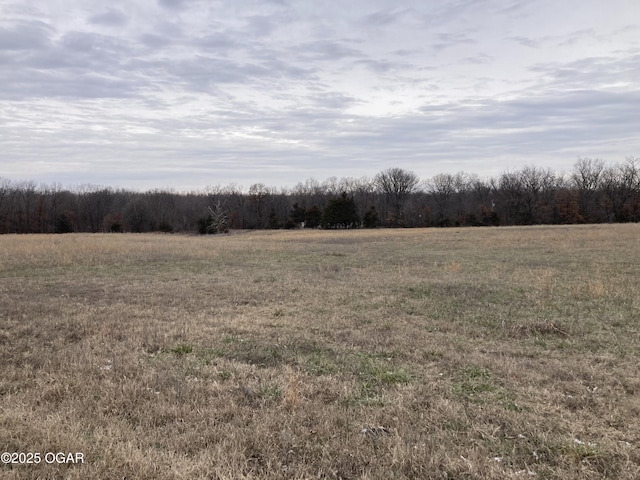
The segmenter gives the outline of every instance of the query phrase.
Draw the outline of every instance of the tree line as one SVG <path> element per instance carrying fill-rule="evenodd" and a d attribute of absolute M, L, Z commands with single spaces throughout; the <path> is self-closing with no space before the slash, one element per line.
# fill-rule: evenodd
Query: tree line
<path fill-rule="evenodd" d="M 550 169 L 531 166 L 505 172 L 494 178 L 483 179 L 473 173 L 440 174 L 423 181 L 413 172 L 398 168 L 384 170 L 372 178 L 330 178 L 322 182 L 311 178 L 290 189 L 278 189 L 257 182 L 244 192 L 235 185 L 209 186 L 202 191 L 186 193 L 169 190 L 132 191 L 99 186 L 85 185 L 71 189 L 58 185 L 38 185 L 32 181 L 11 181 L 0 177 L 0 233 L 135 232 L 184 232 L 217 233 L 235 229 L 429 227 L 640 222 L 640 158 L 630 157 L 620 164 L 606 164 L 602 159 L 580 158 L 569 174 L 557 174 Z"/>

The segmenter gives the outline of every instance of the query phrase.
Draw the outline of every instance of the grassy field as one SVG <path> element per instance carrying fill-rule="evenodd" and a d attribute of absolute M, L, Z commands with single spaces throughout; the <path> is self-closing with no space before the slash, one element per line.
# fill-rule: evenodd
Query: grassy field
<path fill-rule="evenodd" d="M 244 232 L 226 236 L 120 235 L 0 236 L 0 452 L 41 452 L 41 464 L 0 464 L 2 479 L 318 479 L 557 479 L 640 479 L 640 224 L 595 226 L 349 231 Z M 82 452 L 85 463 L 46 463 L 46 452 Z"/>

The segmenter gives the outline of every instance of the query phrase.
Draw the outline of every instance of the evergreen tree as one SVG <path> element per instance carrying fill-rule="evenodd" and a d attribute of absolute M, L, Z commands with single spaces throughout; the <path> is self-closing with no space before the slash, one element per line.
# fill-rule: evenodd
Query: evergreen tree
<path fill-rule="evenodd" d="M 305 215 L 306 213 L 304 208 L 300 207 L 298 203 L 294 203 L 294 204 L 290 213 L 290 217 L 291 221 L 299 226 L 305 222 Z"/>
<path fill-rule="evenodd" d="M 310 228 L 316 228 L 320 225 L 322 217 L 322 210 L 316 205 L 312 205 L 314 206 L 308 208 L 305 212 L 305 227 Z"/>
<path fill-rule="evenodd" d="M 55 227 L 55 233 L 61 234 L 64 233 L 73 233 L 73 225 L 69 215 L 64 212 L 57 217 Z"/>
<path fill-rule="evenodd" d="M 356 205 L 353 197 L 349 197 L 346 192 L 343 192 L 341 196 L 332 198 L 329 202 L 323 213 L 321 223 L 323 228 L 352 228 L 357 227 L 360 221 L 359 217 L 358 217 Z"/>
<path fill-rule="evenodd" d="M 272 208 L 270 212 L 269 219 L 268 228 L 271 229 L 280 229 L 281 227 L 280 222 L 277 216 L 275 209 Z"/>
<path fill-rule="evenodd" d="M 373 205 L 365 214 L 363 218 L 363 226 L 366 228 L 375 228 L 380 225 L 379 217 L 377 211 Z"/>

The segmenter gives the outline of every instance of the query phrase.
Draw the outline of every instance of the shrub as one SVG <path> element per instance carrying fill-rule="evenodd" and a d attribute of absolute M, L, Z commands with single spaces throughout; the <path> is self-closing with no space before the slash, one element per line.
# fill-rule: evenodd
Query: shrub
<path fill-rule="evenodd" d="M 373 205 L 365 214 L 363 218 L 363 226 L 366 228 L 376 228 L 380 223 L 377 211 Z"/>
<path fill-rule="evenodd" d="M 166 233 L 173 233 L 174 231 L 174 229 L 172 225 L 167 222 L 161 222 L 158 226 L 158 231 Z"/>
<path fill-rule="evenodd" d="M 347 193 L 343 192 L 341 196 L 333 198 L 330 200 L 322 215 L 321 223 L 323 228 L 350 228 L 357 227 L 360 221 L 357 213 L 357 209 L 353 197 L 348 197 Z"/>
<path fill-rule="evenodd" d="M 73 233 L 73 225 L 70 218 L 67 214 L 63 213 L 57 217 L 55 224 L 55 233 L 59 234 L 68 233 Z"/>
<path fill-rule="evenodd" d="M 198 233 L 204 235 L 208 233 L 208 226 L 211 222 L 212 221 L 211 217 L 203 217 L 198 220 Z"/>
<path fill-rule="evenodd" d="M 182 356 L 193 352 L 193 346 L 189 344 L 183 343 L 182 343 L 170 349 L 171 352 L 178 356 Z"/>
<path fill-rule="evenodd" d="M 305 227 L 311 228 L 315 228 L 319 226 L 322 218 L 322 211 L 316 204 L 306 209 L 305 214 Z"/>

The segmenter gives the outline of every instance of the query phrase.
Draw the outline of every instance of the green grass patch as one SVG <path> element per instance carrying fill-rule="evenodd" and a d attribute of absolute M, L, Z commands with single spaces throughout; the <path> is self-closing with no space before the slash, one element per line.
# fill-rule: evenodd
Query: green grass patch
<path fill-rule="evenodd" d="M 180 357 L 181 356 L 192 353 L 194 349 L 194 348 L 191 344 L 185 343 L 181 343 L 169 349 L 170 352 Z"/>

